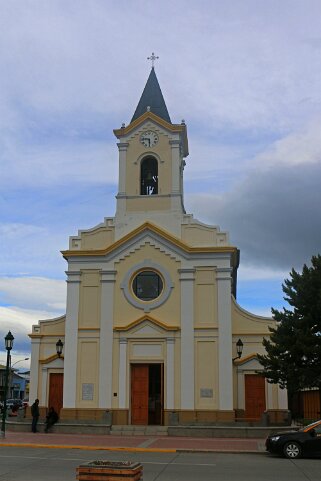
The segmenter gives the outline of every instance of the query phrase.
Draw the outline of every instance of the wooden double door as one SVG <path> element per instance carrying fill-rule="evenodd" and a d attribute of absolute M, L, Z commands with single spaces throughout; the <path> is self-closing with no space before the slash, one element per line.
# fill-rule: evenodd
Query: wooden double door
<path fill-rule="evenodd" d="M 53 407 L 58 414 L 63 406 L 63 373 L 50 373 L 49 382 L 49 389 L 48 408 Z"/>
<path fill-rule="evenodd" d="M 131 424 L 138 425 L 161 425 L 163 422 L 163 364 L 131 364 Z"/>

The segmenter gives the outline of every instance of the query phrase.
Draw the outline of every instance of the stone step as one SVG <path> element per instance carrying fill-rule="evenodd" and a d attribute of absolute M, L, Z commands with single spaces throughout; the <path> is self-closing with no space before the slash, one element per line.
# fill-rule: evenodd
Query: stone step
<path fill-rule="evenodd" d="M 120 436 L 168 436 L 168 426 L 158 426 L 150 425 L 146 426 L 140 425 L 112 425 L 110 433 L 111 435 Z"/>

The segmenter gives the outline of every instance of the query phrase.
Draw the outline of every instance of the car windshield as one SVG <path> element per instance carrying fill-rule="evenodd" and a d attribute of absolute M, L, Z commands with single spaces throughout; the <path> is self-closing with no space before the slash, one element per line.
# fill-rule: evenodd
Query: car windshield
<path fill-rule="evenodd" d="M 310 424 L 303 427 L 298 431 L 303 432 L 304 432 L 319 424 L 321 421 L 321 420 L 317 420 L 319 421 L 316 421 Z"/>

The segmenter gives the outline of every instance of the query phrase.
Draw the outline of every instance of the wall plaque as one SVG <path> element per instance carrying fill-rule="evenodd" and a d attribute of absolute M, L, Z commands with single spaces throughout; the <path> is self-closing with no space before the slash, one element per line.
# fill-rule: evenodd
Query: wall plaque
<path fill-rule="evenodd" d="M 203 398 L 213 398 L 213 389 L 209 388 L 200 388 L 200 397 Z"/>
<path fill-rule="evenodd" d="M 82 386 L 82 400 L 87 400 L 91 401 L 93 400 L 94 388 L 94 384 L 92 383 L 83 383 Z"/>

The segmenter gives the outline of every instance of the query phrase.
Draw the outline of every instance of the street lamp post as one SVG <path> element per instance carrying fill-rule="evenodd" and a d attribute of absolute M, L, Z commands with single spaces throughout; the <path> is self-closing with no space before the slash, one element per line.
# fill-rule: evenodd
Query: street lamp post
<path fill-rule="evenodd" d="M 11 357 L 10 353 L 13 346 L 13 344 L 14 338 L 11 332 L 9 331 L 7 335 L 5 337 L 5 347 L 7 351 L 7 358 L 6 365 L 5 378 L 4 395 L 3 410 L 2 417 L 1 434 L 1 438 L 5 438 L 5 427 L 7 408 L 7 396 L 9 376 L 9 369 Z"/>
<path fill-rule="evenodd" d="M 12 367 L 18 363 L 21 362 L 29 360 L 29 357 L 26 358 L 18 360 L 12 364 Z"/>

